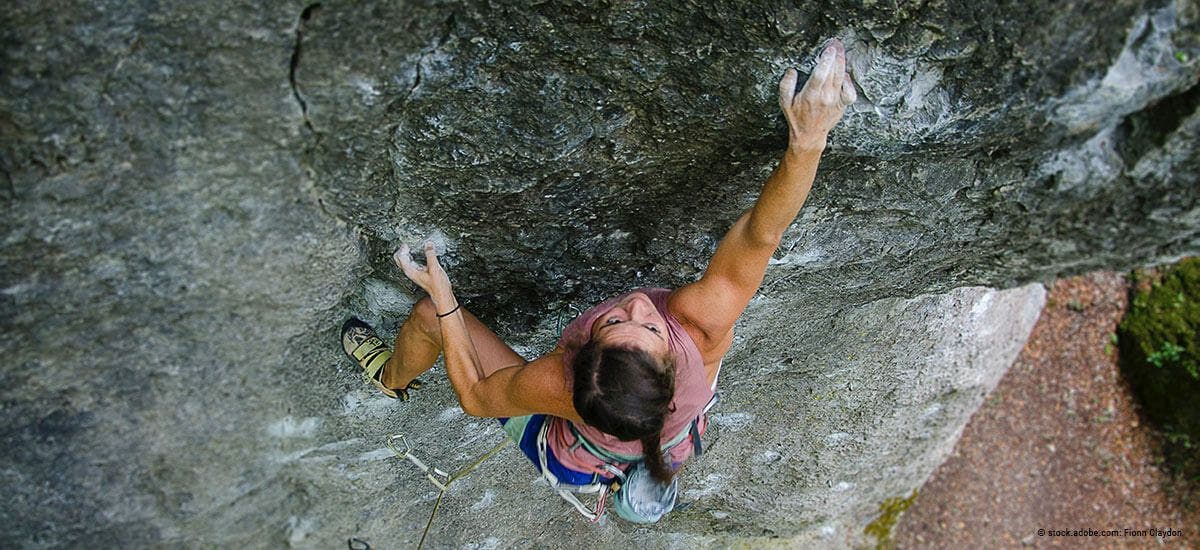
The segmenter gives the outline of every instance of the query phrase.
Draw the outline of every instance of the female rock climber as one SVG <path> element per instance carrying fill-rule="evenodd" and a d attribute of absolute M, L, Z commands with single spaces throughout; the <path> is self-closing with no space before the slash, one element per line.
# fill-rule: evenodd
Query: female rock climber
<path fill-rule="evenodd" d="M 676 470 L 696 450 L 704 427 L 703 411 L 713 396 L 721 362 L 733 340 L 733 326 L 761 284 L 769 260 L 809 194 L 828 134 L 857 96 L 847 72 L 844 46 L 835 39 L 823 49 L 809 79 L 797 93 L 798 71 L 788 68 L 779 84 L 779 102 L 789 128 L 788 146 L 753 207 L 741 215 L 722 239 L 701 279 L 676 289 L 644 288 L 619 295 L 587 310 L 565 328 L 554 351 L 528 362 L 460 304 L 430 242 L 424 245 L 425 267 L 414 262 L 406 244 L 393 255 L 403 273 L 429 294 L 417 302 L 396 336 L 394 355 L 365 323 L 351 318 L 342 329 L 343 348 L 364 370 L 364 375 L 390 397 L 408 398 L 408 391 L 419 387 L 416 377 L 430 368 L 443 352 L 447 374 L 464 412 L 472 416 L 500 418 L 507 432 L 544 473 L 548 469 L 558 481 L 579 486 L 611 480 L 631 464 L 639 464 L 660 484 L 671 482 Z"/>

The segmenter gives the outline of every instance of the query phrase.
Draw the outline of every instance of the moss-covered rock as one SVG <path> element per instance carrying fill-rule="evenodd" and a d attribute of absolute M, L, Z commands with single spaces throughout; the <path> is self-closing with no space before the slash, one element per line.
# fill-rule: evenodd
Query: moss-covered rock
<path fill-rule="evenodd" d="M 907 498 L 897 497 L 888 498 L 880 504 L 879 514 L 864 530 L 864 534 L 872 537 L 875 541 L 876 550 L 894 547 L 892 540 L 892 531 L 899 518 L 914 502 L 918 492 L 914 490 Z"/>
<path fill-rule="evenodd" d="M 1195 458 L 1195 448 L 1200 442 L 1200 258 L 1189 258 L 1157 274 L 1135 272 L 1134 276 L 1139 279 L 1129 312 L 1119 328 L 1122 369 L 1139 397 L 1146 413 L 1165 430 L 1170 446 L 1167 459 L 1192 478 L 1200 474 L 1200 461 Z"/>

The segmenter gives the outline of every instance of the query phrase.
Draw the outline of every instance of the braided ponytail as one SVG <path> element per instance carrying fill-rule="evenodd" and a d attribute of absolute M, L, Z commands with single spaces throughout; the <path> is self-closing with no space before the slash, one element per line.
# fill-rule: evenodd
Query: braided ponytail
<path fill-rule="evenodd" d="M 664 484 L 669 483 L 674 474 L 667 464 L 661 450 L 661 435 L 674 393 L 674 364 L 658 359 L 641 349 L 618 346 L 602 346 L 593 340 L 583 345 L 574 358 L 573 402 L 581 418 L 588 424 L 623 441 L 639 440 L 642 444 L 645 464 L 653 477 Z"/>
<path fill-rule="evenodd" d="M 641 442 L 643 446 L 644 463 L 653 478 L 663 484 L 669 484 L 675 473 L 667 466 L 660 448 L 661 442 L 661 437 L 659 432 L 654 432 L 641 438 Z"/>

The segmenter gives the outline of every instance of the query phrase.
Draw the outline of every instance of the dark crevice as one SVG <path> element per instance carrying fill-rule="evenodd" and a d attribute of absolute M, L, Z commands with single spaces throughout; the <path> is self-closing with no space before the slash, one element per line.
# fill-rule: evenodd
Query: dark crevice
<path fill-rule="evenodd" d="M 322 190 L 316 185 L 317 179 L 316 174 L 311 162 L 312 151 L 321 143 L 322 136 L 317 130 L 310 117 L 307 103 L 300 90 L 297 80 L 297 74 L 302 55 L 303 37 L 305 26 L 322 6 L 319 2 L 307 5 L 302 11 L 297 22 L 295 33 L 295 39 L 289 69 L 289 81 L 294 98 L 301 110 L 305 127 L 316 136 L 316 140 L 309 142 L 299 156 L 298 161 L 303 172 L 302 180 L 314 199 L 317 206 L 321 212 L 330 218 L 346 222 L 342 217 L 328 207 L 324 199 Z"/>
<path fill-rule="evenodd" d="M 1116 133 L 1120 140 L 1118 149 L 1126 166 L 1131 168 L 1146 154 L 1155 149 L 1161 148 L 1182 123 L 1200 107 L 1200 84 L 1196 84 L 1180 93 L 1162 99 L 1139 112 L 1131 114 L 1121 123 Z"/>
<path fill-rule="evenodd" d="M 424 54 L 418 61 L 416 69 L 416 73 L 413 85 L 411 86 L 406 98 L 406 100 L 412 96 L 420 85 L 422 77 L 421 64 L 424 60 Z"/>
<path fill-rule="evenodd" d="M 443 24 L 442 32 L 433 46 L 425 50 L 423 50 L 417 62 L 416 73 L 413 84 L 410 89 L 405 99 L 402 103 L 406 103 L 410 99 L 422 82 L 422 66 L 429 55 L 443 46 L 449 39 L 453 31 L 455 23 L 455 16 L 452 12 L 445 20 Z"/>
<path fill-rule="evenodd" d="M 452 12 L 443 23 L 443 31 L 434 49 L 440 48 L 442 46 L 448 41 L 454 27 L 455 21 L 455 16 Z"/>
<path fill-rule="evenodd" d="M 309 117 L 307 104 L 299 90 L 296 78 L 297 71 L 301 58 L 304 26 L 321 6 L 319 2 L 305 7 L 301 13 L 295 32 L 295 39 L 289 69 L 289 80 L 294 98 L 301 109 L 305 126 L 315 134 L 316 130 Z"/>
<path fill-rule="evenodd" d="M 4 190 L 0 194 L 0 199 L 8 201 L 16 199 L 16 190 L 10 172 L 2 165 L 0 165 L 0 189 Z"/>

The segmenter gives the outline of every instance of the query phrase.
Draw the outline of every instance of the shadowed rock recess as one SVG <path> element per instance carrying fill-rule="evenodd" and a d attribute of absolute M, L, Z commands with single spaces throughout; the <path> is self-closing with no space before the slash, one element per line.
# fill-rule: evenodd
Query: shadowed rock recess
<path fill-rule="evenodd" d="M 681 507 L 657 526 L 636 526 L 612 517 L 591 526 L 538 482 L 531 466 L 511 446 L 450 488 L 428 537 L 434 547 L 684 547 L 751 542 L 856 544 L 886 498 L 908 496 L 948 454 L 970 414 L 1015 358 L 1045 299 L 1038 281 L 1099 268 L 1122 269 L 1200 253 L 1198 7 L 1193 1 L 929 2 L 595 2 L 223 3 L 19 2 L 0 13 L 0 228 L 0 331 L 2 412 L 0 543 L 16 547 L 169 545 L 334 548 L 357 536 L 378 549 L 417 543 L 438 492 L 408 463 L 393 458 L 383 438 L 403 431 L 425 460 L 453 472 L 503 439 L 494 421 L 463 416 L 439 366 L 412 403 L 395 403 L 363 385 L 335 342 L 341 320 L 357 313 L 392 334 L 418 295 L 388 259 L 399 243 L 434 237 L 463 302 L 529 358 L 551 347 L 559 327 L 595 301 L 635 286 L 675 286 L 696 280 L 724 231 L 753 200 L 786 142 L 775 86 L 786 66 L 812 67 L 812 54 L 831 36 L 845 41 L 860 99 L 835 130 L 809 203 L 788 232 L 727 356 L 706 453 L 682 473 Z"/>

